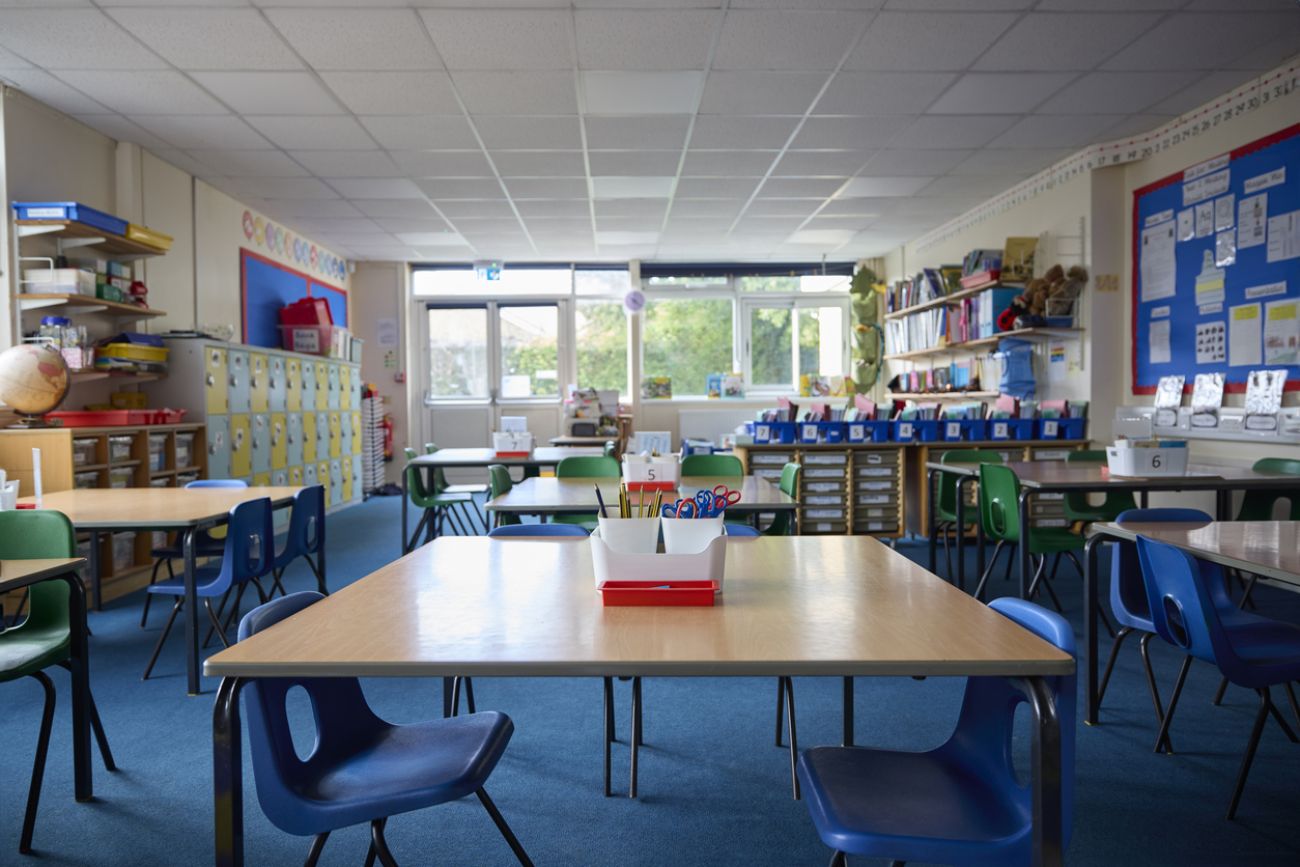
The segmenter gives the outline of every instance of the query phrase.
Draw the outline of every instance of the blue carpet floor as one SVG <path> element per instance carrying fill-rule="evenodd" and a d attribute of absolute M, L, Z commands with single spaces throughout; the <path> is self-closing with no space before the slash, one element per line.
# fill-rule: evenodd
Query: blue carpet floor
<path fill-rule="evenodd" d="M 804 805 L 790 798 L 787 753 L 772 745 L 776 685 L 772 679 L 652 679 L 645 681 L 645 747 L 641 754 L 640 799 L 601 796 L 601 705 L 599 680 L 478 678 L 478 707 L 505 710 L 515 721 L 515 737 L 487 788 L 538 865 L 823 865 L 829 855 L 812 830 Z M 199 865 L 212 863 L 210 724 L 214 680 L 204 680 L 204 697 L 186 697 L 181 641 L 170 642 L 150 682 L 139 678 L 165 614 L 158 610 L 146 631 L 138 627 L 139 596 L 116 602 L 92 617 L 92 685 L 121 771 L 105 773 L 96 751 L 96 802 L 73 801 L 66 674 L 54 671 L 60 702 L 35 838 L 36 858 L 18 856 L 17 844 L 40 712 L 40 687 L 29 679 L 0 686 L 0 864 L 95 865 Z M 1148 865 L 1300 864 L 1300 749 L 1269 724 L 1236 822 L 1224 821 L 1223 812 L 1256 706 L 1253 694 L 1232 688 L 1223 707 L 1210 706 L 1218 676 L 1203 665 L 1194 666 L 1173 730 L 1176 756 L 1153 755 L 1154 721 L 1134 644 L 1123 653 L 1097 728 L 1078 726 L 1076 818 L 1067 860 L 1071 864 Z M 951 679 L 858 679 L 856 706 L 858 743 L 926 749 L 944 740 L 954 719 L 961 683 Z M 387 835 L 403 865 L 511 865 L 513 856 L 476 800 L 394 818 Z M 399 499 L 379 498 L 330 517 L 329 582 L 336 588 L 395 558 Z M 801 745 L 838 743 L 840 721 L 838 679 L 796 679 Z M 438 682 L 376 679 L 364 685 L 376 710 L 396 722 L 435 716 L 441 703 Z M 250 865 L 302 863 L 308 841 L 275 830 L 259 812 L 247 763 L 246 849 Z M 359 865 L 367 847 L 365 831 L 358 827 L 332 836 L 321 864 Z M 1264 588 L 1257 593 L 1261 609 L 1300 622 L 1300 597 Z M 1080 634 L 1079 581 L 1065 569 L 1055 583 Z M 1153 643 L 1158 675 L 1166 695 L 1176 673 L 1178 655 Z M 615 750 L 615 786 L 626 786 L 628 752 L 624 743 Z M 618 684 L 620 735 L 628 731 L 629 684 Z M 290 590 L 315 586 L 304 567 L 290 572 Z M 908 544 L 899 550 L 923 563 L 925 546 Z M 1012 589 L 995 578 L 996 593 Z"/>

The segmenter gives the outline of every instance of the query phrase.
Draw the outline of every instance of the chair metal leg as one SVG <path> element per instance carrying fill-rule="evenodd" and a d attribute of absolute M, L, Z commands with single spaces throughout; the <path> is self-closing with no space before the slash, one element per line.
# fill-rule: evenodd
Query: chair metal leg
<path fill-rule="evenodd" d="M 987 582 L 995 567 L 999 555 L 1005 546 L 1005 542 L 999 541 L 996 545 L 993 553 L 978 582 L 973 595 L 975 599 L 982 600 L 982 595 Z"/>
<path fill-rule="evenodd" d="M 323 595 L 329 595 L 329 591 L 325 579 L 324 575 L 316 561 L 309 555 L 303 555 L 303 559 L 307 562 L 318 583 L 318 591 Z"/>
<path fill-rule="evenodd" d="M 641 743 L 642 711 L 641 678 L 635 676 L 632 680 L 632 734 L 630 739 L 631 752 L 629 798 L 637 798 L 638 770 L 638 754 Z"/>
<path fill-rule="evenodd" d="M 1271 698 L 1267 689 L 1258 690 L 1260 698 L 1260 706 L 1253 724 L 1252 732 L 1243 756 L 1226 815 L 1226 819 L 1233 820 L 1235 816 L 1245 785 L 1271 705 Z"/>
<path fill-rule="evenodd" d="M 836 850 L 833 854 L 828 866 L 829 867 L 847 867 L 847 860 L 846 855 L 842 851 Z"/>
<path fill-rule="evenodd" d="M 1154 633 L 1144 633 L 1139 642 L 1139 647 L 1143 663 L 1148 686 L 1148 690 L 1153 702 L 1154 710 L 1158 726 L 1163 721 L 1164 711 L 1149 655 L 1149 644 L 1154 637 Z M 1167 736 L 1165 744 L 1169 744 Z"/>
<path fill-rule="evenodd" d="M 1213 705 L 1220 706 L 1229 684 L 1227 677 L 1222 677 L 1212 702 Z"/>
<path fill-rule="evenodd" d="M 219 622 L 222 614 L 226 614 L 223 627 L 216 629 L 209 627 L 203 642 L 204 649 L 208 647 L 215 632 L 224 632 L 228 630 L 233 619 L 237 615 L 244 591 L 248 584 L 242 582 L 235 593 L 235 597 L 231 609 L 227 612 L 225 608 L 227 599 L 231 591 L 227 591 L 219 602 L 216 613 Z"/>
<path fill-rule="evenodd" d="M 461 687 L 462 683 L 462 678 L 458 676 L 453 679 L 452 696 L 452 703 L 451 714 L 453 717 L 459 715 Z"/>
<path fill-rule="evenodd" d="M 227 648 L 230 647 L 230 643 L 225 633 L 221 623 L 210 603 L 210 599 L 204 598 L 203 604 L 211 624 L 223 646 Z"/>
<path fill-rule="evenodd" d="M 1133 631 L 1132 627 L 1125 626 L 1119 631 L 1114 640 L 1098 690 L 1096 705 L 1099 710 L 1121 647 L 1124 641 Z"/>
<path fill-rule="evenodd" d="M 371 831 L 372 845 L 380 863 L 384 867 L 399 867 L 389 848 L 384 837 L 385 819 L 371 821 Z"/>
<path fill-rule="evenodd" d="M 147 628 L 147 619 L 152 599 L 152 594 L 146 594 L 140 625 L 142 629 Z M 164 558 L 157 559 L 153 566 L 149 583 L 152 585 L 157 582 L 159 568 L 164 562 Z M 167 560 L 168 566 L 171 561 Z"/>
<path fill-rule="evenodd" d="M 796 725 L 795 703 L 792 678 L 785 677 L 787 724 L 789 731 L 790 739 L 789 750 L 793 797 L 796 801 L 801 799 L 801 792 L 797 772 L 797 763 L 798 751 Z"/>
<path fill-rule="evenodd" d="M 472 678 L 465 676 L 464 681 L 468 713 L 472 714 L 476 713 L 476 709 L 473 688 Z"/>
<path fill-rule="evenodd" d="M 306 861 L 304 863 L 304 867 L 316 867 L 317 863 L 330 833 L 327 831 L 314 836 Z"/>
<path fill-rule="evenodd" d="M 92 694 L 88 693 L 88 706 L 92 731 L 98 743 L 105 769 L 109 771 L 117 771 L 116 765 Z M 72 667 L 68 660 L 58 664 L 66 670 L 71 671 Z"/>
<path fill-rule="evenodd" d="M 533 863 L 504 818 L 494 803 L 483 788 L 478 788 L 476 794 L 520 863 L 524 867 L 533 867 Z"/>
<path fill-rule="evenodd" d="M 854 718 L 854 702 L 855 682 L 853 677 L 847 676 L 842 678 L 842 746 L 851 747 L 855 745 Z"/>
<path fill-rule="evenodd" d="M 1287 692 L 1289 702 L 1292 712 L 1296 719 L 1299 726 L 1300 724 L 1300 704 L 1298 704 L 1296 694 L 1290 681 L 1284 685 Z"/>
<path fill-rule="evenodd" d="M 184 601 L 183 597 L 176 600 L 163 630 L 156 644 L 141 680 L 147 680 L 158 658 L 177 616 L 182 608 Z"/>
<path fill-rule="evenodd" d="M 44 691 L 44 703 L 27 803 L 20 839 L 19 852 L 28 855 L 33 850 L 31 845 L 52 728 L 56 699 L 56 695 L 53 683 L 43 672 L 39 671 L 30 675 L 40 683 Z"/>
<path fill-rule="evenodd" d="M 603 677 L 604 740 L 604 795 L 607 797 L 611 796 L 611 745 L 616 738 L 613 699 L 613 682 L 611 677 Z"/>
<path fill-rule="evenodd" d="M 784 678 L 778 677 L 777 682 L 777 697 L 776 712 L 775 735 L 775 746 L 780 747 L 784 747 L 783 738 L 783 721 L 785 697 L 785 682 Z"/>
<path fill-rule="evenodd" d="M 1168 740 L 1168 730 L 1173 718 L 1179 698 L 1192 662 L 1192 657 L 1188 654 L 1181 665 L 1168 708 L 1164 711 L 1153 752 L 1160 752 L 1163 747 L 1166 754 L 1173 754 L 1172 747 Z"/>

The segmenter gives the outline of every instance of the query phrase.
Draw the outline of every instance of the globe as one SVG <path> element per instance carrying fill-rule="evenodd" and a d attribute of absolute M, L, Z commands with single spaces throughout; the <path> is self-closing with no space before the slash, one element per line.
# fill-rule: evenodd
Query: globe
<path fill-rule="evenodd" d="M 40 416 L 57 408 L 67 394 L 69 387 L 68 367 L 59 353 L 43 345 L 33 344 L 18 344 L 0 353 L 0 401 L 23 416 L 19 426 L 31 427 L 44 425 Z"/>

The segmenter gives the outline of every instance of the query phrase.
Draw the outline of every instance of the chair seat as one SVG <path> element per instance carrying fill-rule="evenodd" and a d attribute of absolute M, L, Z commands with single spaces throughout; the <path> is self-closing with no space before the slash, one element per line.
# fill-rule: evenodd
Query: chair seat
<path fill-rule="evenodd" d="M 196 594 L 201 597 L 210 596 L 218 596 L 226 591 L 218 590 L 212 587 L 220 573 L 220 568 L 216 566 L 202 566 L 197 569 L 195 574 Z M 185 596 L 184 577 L 179 575 L 146 586 L 146 591 L 152 594 L 176 596 Z"/>
<path fill-rule="evenodd" d="M 445 493 L 417 498 L 412 496 L 412 501 L 417 507 L 426 509 L 437 508 L 464 503 L 469 503 L 473 501 L 473 496 L 468 493 L 459 493 L 455 494 Z"/>
<path fill-rule="evenodd" d="M 848 854 L 942 863 L 1010 863 L 1006 847 L 1016 846 L 1030 831 L 1029 800 L 1012 798 L 1006 788 L 989 784 L 965 762 L 955 761 L 944 748 L 922 753 L 822 746 L 801 752 L 799 767 L 810 812 L 821 839 L 827 845 Z"/>
<path fill-rule="evenodd" d="M 34 627 L 25 624 L 0 633 L 0 683 L 24 677 L 67 660 L 70 656 L 70 634 L 66 625 Z"/>
<path fill-rule="evenodd" d="M 486 493 L 490 490 L 488 484 L 457 484 L 449 485 L 442 489 L 442 493 L 451 494 L 459 494 L 463 493 L 474 494 L 479 494 Z"/>
<path fill-rule="evenodd" d="M 502 755 L 513 732 L 513 722 L 501 712 L 484 712 L 405 725 L 388 726 L 350 745 L 347 755 L 331 757 L 314 775 L 311 761 L 302 767 L 303 776 L 296 781 L 296 793 L 307 805 L 287 817 L 274 805 L 262 803 L 271 820 L 290 833 L 313 834 L 456 800 L 481 789 Z"/>
<path fill-rule="evenodd" d="M 221 556 L 224 552 L 224 540 L 205 539 L 197 540 L 196 548 L 196 556 L 203 557 Z M 156 559 L 166 558 L 171 559 L 183 559 L 183 546 L 178 542 L 177 544 L 151 548 L 150 557 Z"/>
<path fill-rule="evenodd" d="M 1267 686 L 1300 678 L 1300 627 L 1289 623 L 1249 613 L 1235 608 L 1220 610 L 1219 614 L 1226 637 L 1236 655 L 1250 667 L 1251 682 L 1237 681 L 1239 685 L 1251 688 Z"/>

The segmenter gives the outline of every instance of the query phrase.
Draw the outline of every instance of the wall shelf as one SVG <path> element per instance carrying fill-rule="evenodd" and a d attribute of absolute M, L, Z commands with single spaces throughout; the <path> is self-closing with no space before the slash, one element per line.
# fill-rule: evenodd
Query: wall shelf
<path fill-rule="evenodd" d="M 1029 340 L 1047 340 L 1059 338 L 1071 338 L 1080 336 L 1084 330 L 1079 328 L 1063 328 L 1044 327 L 1019 329 L 1002 332 L 990 337 L 899 353 L 884 355 L 883 359 L 887 361 L 896 360 L 904 360 L 942 354 L 951 354 L 972 351 L 995 346 L 1000 340 L 1008 338 L 1017 338 Z"/>
<path fill-rule="evenodd" d="M 106 300 L 86 295 L 72 294 L 23 292 L 17 296 L 19 308 L 22 312 L 55 308 L 70 308 L 62 312 L 70 315 L 96 313 L 104 313 L 119 318 L 143 319 L 167 315 L 165 311 L 152 308 L 146 308 L 133 304 Z"/>
<path fill-rule="evenodd" d="M 887 397 L 892 400 L 973 400 L 998 397 L 1000 393 L 996 391 L 970 391 L 958 392 L 926 393 L 887 393 Z"/>
<path fill-rule="evenodd" d="M 91 247 L 108 256 L 121 259 L 136 259 L 165 255 L 167 251 L 99 228 L 75 221 L 59 220 L 15 220 L 15 226 L 18 237 L 46 236 L 59 241 L 64 249 L 79 247 Z"/>
<path fill-rule="evenodd" d="M 939 306 L 950 304 L 979 294 L 989 289 L 1000 288 L 1022 288 L 1013 286 L 1004 287 L 999 285 L 991 285 L 968 289 L 963 289 L 894 311 L 888 312 L 883 315 L 885 320 L 899 318 Z"/>

